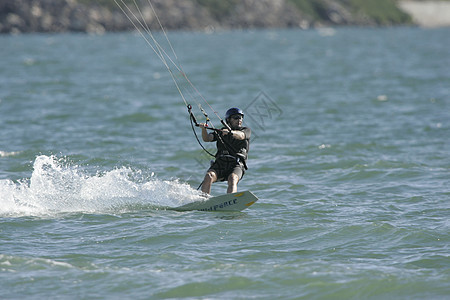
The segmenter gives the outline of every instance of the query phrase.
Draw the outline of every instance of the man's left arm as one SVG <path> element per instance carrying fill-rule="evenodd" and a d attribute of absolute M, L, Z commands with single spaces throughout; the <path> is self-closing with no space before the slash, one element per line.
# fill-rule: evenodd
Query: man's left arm
<path fill-rule="evenodd" d="M 245 133 L 243 131 L 237 130 L 232 130 L 231 133 L 234 138 L 238 140 L 244 140 L 246 137 Z"/>
<path fill-rule="evenodd" d="M 246 138 L 250 138 L 246 135 L 249 135 L 250 130 L 247 128 L 243 129 L 245 130 L 232 130 L 231 133 L 234 138 L 238 140 L 245 140 Z M 226 129 L 225 128 L 224 133 L 226 132 L 226 134 L 230 134 L 228 130 Z"/>

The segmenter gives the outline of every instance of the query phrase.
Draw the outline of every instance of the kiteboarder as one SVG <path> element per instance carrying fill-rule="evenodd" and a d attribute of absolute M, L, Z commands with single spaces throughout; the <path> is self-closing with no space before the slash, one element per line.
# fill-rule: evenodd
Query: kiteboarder
<path fill-rule="evenodd" d="M 225 120 L 229 128 L 224 127 L 219 130 L 215 130 L 211 132 L 207 131 L 208 125 L 204 123 L 197 124 L 202 128 L 202 139 L 206 142 L 216 142 L 217 152 L 215 156 L 215 160 L 211 165 L 206 174 L 202 183 L 202 192 L 210 194 L 212 182 L 221 181 L 228 181 L 227 193 L 232 193 L 237 192 L 237 185 L 243 176 L 247 167 L 246 163 L 249 149 L 249 141 L 251 133 L 251 129 L 247 127 L 242 127 L 244 115 L 243 111 L 238 108 L 231 108 L 226 111 Z"/>

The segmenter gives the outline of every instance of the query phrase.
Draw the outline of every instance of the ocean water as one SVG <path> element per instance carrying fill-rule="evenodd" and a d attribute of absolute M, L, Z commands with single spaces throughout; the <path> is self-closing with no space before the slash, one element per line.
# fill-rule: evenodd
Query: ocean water
<path fill-rule="evenodd" d="M 117 33 L 98 36 L 76 34 L 0 36 L 0 299 L 365 299 L 448 299 L 450 290 L 450 76 L 449 29 L 399 28 L 347 28 L 312 30 L 268 30 L 207 33 L 173 32 L 167 34 L 178 56 L 176 60 L 162 34 L 155 35 L 174 62 L 181 65 L 202 96 L 182 81 L 180 88 L 200 121 L 205 121 L 196 104 L 201 102 L 216 127 L 228 107 L 237 106 L 245 110 L 245 124 L 253 130 L 248 170 L 238 188 L 252 191 L 261 199 L 249 209 L 236 213 L 178 212 L 166 209 L 201 199 L 197 189 L 211 160 L 194 138 L 185 105 L 164 64 L 137 33 Z M 226 184 L 216 183 L 211 194 L 225 194 Z"/>

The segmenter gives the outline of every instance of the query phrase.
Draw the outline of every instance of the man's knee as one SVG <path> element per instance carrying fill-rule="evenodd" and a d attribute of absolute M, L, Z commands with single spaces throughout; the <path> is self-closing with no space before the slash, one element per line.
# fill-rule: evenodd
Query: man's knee
<path fill-rule="evenodd" d="M 233 183 L 237 183 L 239 180 L 239 176 L 237 174 L 233 173 L 231 173 L 228 178 L 228 182 Z"/>
<path fill-rule="evenodd" d="M 215 172 L 213 171 L 208 171 L 205 176 L 205 180 L 207 180 L 211 182 L 214 182 L 217 178 L 217 176 Z"/>

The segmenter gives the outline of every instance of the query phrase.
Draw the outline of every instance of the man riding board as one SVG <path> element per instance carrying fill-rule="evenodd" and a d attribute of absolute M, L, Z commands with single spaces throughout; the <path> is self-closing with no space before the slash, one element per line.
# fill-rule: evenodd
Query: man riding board
<path fill-rule="evenodd" d="M 232 193 L 237 192 L 237 184 L 243 176 L 247 168 L 246 161 L 248 156 L 249 146 L 249 141 L 251 133 L 251 129 L 247 127 L 242 127 L 244 115 L 243 111 L 238 108 L 230 108 L 226 113 L 225 120 L 231 131 L 225 127 L 220 130 L 216 130 L 211 132 L 207 131 L 208 126 L 204 123 L 198 124 L 202 129 L 202 139 L 206 142 L 216 142 L 217 147 L 217 151 L 214 162 L 208 170 L 202 184 L 202 192 L 210 194 L 212 182 L 220 181 L 228 181 L 227 193 Z"/>

